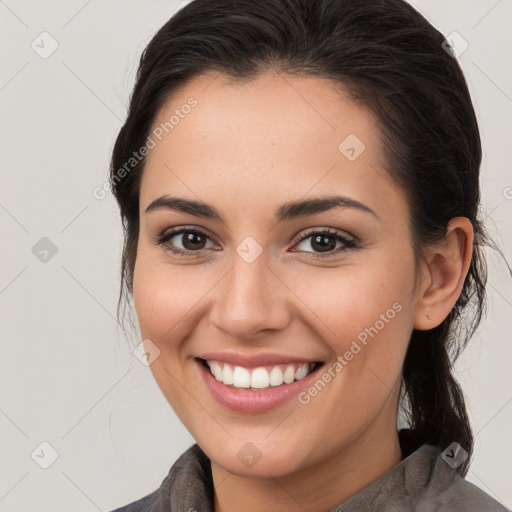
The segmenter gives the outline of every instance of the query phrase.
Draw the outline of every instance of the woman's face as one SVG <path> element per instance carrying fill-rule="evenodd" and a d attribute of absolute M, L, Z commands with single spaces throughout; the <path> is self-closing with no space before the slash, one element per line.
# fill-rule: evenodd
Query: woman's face
<path fill-rule="evenodd" d="M 375 118 L 321 78 L 266 74 L 246 83 L 229 82 L 223 75 L 204 75 L 189 82 L 165 104 L 154 123 L 140 194 L 140 227 L 133 287 L 134 301 L 143 339 L 149 352 L 159 354 L 149 367 L 164 395 L 213 464 L 240 475 L 285 475 L 333 457 L 356 457 L 355 448 L 370 456 L 377 443 L 388 442 L 396 433 L 396 416 L 402 364 L 412 329 L 418 292 L 414 287 L 415 270 L 406 199 L 387 174 Z M 310 201 L 339 196 L 345 198 L 315 207 Z M 209 360 L 217 379 L 203 361 Z M 186 252 L 182 256 L 170 248 Z M 177 235 L 171 229 L 184 229 Z"/>

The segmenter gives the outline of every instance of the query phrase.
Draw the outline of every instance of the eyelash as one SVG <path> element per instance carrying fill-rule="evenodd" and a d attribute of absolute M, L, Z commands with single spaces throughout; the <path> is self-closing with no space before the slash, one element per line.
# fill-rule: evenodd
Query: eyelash
<path fill-rule="evenodd" d="M 357 249 L 359 246 L 356 240 L 345 237 L 338 232 L 329 228 L 311 231 L 300 237 L 294 245 L 301 243 L 314 235 L 327 235 L 333 237 L 338 241 L 341 241 L 345 247 L 334 252 L 320 253 L 312 253 L 309 251 L 295 251 L 298 252 L 306 252 L 313 255 L 314 259 L 319 259 L 331 257 L 345 251 Z M 159 246 L 162 246 L 171 239 L 179 234 L 190 233 L 210 238 L 207 234 L 199 230 L 191 228 L 175 228 L 164 232 L 155 237 L 154 243 Z M 196 251 L 184 250 L 171 246 L 163 248 L 179 256 L 192 258 L 202 256 L 207 249 L 203 249 Z"/>

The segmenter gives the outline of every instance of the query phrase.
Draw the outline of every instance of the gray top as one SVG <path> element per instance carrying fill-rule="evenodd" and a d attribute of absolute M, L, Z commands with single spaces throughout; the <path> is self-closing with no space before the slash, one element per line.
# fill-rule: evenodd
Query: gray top
<path fill-rule="evenodd" d="M 472 483 L 468 482 L 449 466 L 441 456 L 440 450 L 432 445 L 424 444 L 376 481 L 333 509 L 331 512 L 435 512 L 443 511 L 456 512 L 507 512 L 506 508 Z M 213 512 L 213 485 L 209 457 L 194 443 L 174 464 L 158 489 L 146 496 L 113 512 Z"/>

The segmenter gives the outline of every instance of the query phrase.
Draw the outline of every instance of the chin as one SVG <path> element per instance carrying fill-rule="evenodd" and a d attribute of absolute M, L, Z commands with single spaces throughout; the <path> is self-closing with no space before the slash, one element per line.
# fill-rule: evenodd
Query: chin
<path fill-rule="evenodd" d="M 205 443 L 197 442 L 213 463 L 227 471 L 239 476 L 257 478 L 282 477 L 299 469 L 304 465 L 306 456 L 303 445 L 298 451 L 299 444 L 287 438 L 288 445 L 283 444 L 284 440 L 275 441 L 263 438 L 256 441 L 232 439 L 226 443 L 212 443 L 211 439 Z"/>

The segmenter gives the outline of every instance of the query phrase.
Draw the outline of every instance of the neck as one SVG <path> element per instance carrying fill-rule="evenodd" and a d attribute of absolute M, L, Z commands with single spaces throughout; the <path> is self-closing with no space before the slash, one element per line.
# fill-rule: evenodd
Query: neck
<path fill-rule="evenodd" d="M 372 426 L 359 438 L 331 456 L 314 465 L 281 477 L 267 478 L 255 478 L 243 477 L 230 473 L 212 462 L 212 474 L 214 485 L 214 512 L 231 512 L 243 510 L 247 512 L 297 512 L 307 510 L 314 510 L 318 512 L 328 512 L 362 490 L 394 467 L 402 458 L 395 421 L 392 427 L 383 432 L 381 424 L 375 433 Z"/>

